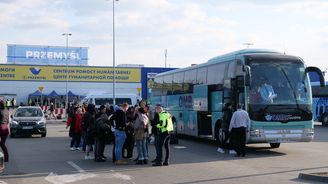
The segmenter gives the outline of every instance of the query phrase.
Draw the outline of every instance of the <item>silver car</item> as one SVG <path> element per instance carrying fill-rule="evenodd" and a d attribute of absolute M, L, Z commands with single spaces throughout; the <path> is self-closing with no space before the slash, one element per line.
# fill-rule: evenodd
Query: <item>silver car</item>
<path fill-rule="evenodd" d="M 16 135 L 20 135 L 29 136 L 33 134 L 41 134 L 42 137 L 45 137 L 47 133 L 46 124 L 46 118 L 41 108 L 36 106 L 24 106 L 17 108 L 13 116 L 11 116 L 10 131 L 10 137 L 12 138 L 16 136 Z"/>

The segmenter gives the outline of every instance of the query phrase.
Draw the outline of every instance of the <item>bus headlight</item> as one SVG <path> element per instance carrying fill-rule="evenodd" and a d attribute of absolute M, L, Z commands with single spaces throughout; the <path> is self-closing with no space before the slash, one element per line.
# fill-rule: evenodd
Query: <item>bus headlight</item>
<path fill-rule="evenodd" d="M 251 137 L 261 137 L 263 132 L 262 129 L 251 129 L 250 134 Z"/>
<path fill-rule="evenodd" d="M 304 134 L 305 136 L 310 137 L 314 136 L 314 128 L 306 128 L 308 129 L 304 129 Z"/>

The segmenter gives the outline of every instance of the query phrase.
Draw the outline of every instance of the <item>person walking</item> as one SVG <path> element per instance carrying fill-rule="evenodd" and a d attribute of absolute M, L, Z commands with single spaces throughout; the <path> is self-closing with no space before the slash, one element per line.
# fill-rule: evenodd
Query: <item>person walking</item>
<path fill-rule="evenodd" d="M 159 116 L 159 122 L 156 126 L 159 130 L 159 141 L 156 150 L 157 150 L 157 154 L 156 161 L 153 165 L 154 166 L 163 166 L 161 165 L 168 166 L 169 164 L 170 148 L 170 137 L 174 130 L 173 125 L 172 119 L 170 113 L 167 112 L 163 110 L 163 108 L 159 105 L 157 105 L 156 108 L 156 112 L 158 112 Z M 164 145 L 166 153 L 164 162 L 162 162 L 163 160 L 163 145 Z"/>
<path fill-rule="evenodd" d="M 236 155 L 237 157 L 241 156 L 245 157 L 245 156 L 246 134 L 250 127 L 250 119 L 248 113 L 244 110 L 242 108 L 242 104 L 237 104 L 237 111 L 234 112 L 230 122 L 229 131 L 231 133 L 231 137 L 232 145 L 233 149 L 235 150 L 237 154 Z"/>
<path fill-rule="evenodd" d="M 70 146 L 70 150 L 72 151 L 77 150 L 81 150 L 80 146 L 81 136 L 81 123 L 82 119 L 81 108 L 77 107 L 74 108 L 75 113 L 71 115 L 68 119 L 67 123 L 66 124 L 66 128 L 67 130 L 69 126 L 70 127 L 69 132 L 70 137 L 72 137 L 71 143 Z"/>
<path fill-rule="evenodd" d="M 3 99 L 1 99 L 0 102 L 0 140 L 1 138 L 0 143 L 1 149 L 3 150 L 4 156 L 4 162 L 8 162 L 9 160 L 9 153 L 6 145 L 6 141 L 9 134 L 8 123 L 9 125 L 9 116 L 10 118 L 9 112 L 5 107 L 5 105 Z"/>
<path fill-rule="evenodd" d="M 116 160 L 115 164 L 120 165 L 128 163 L 124 161 L 122 159 L 122 151 L 124 143 L 126 138 L 126 134 L 125 132 L 127 119 L 126 114 L 126 112 L 129 106 L 126 102 L 119 107 L 116 107 L 116 109 L 113 115 L 114 123 L 115 127 L 114 125 L 115 131 L 114 129 L 115 141 L 115 160 Z"/>
<path fill-rule="evenodd" d="M 54 118 L 56 121 L 57 119 L 57 118 L 55 114 L 54 113 L 55 107 L 53 102 L 51 102 L 50 105 L 50 110 L 49 108 L 50 112 L 49 119 Z"/>
<path fill-rule="evenodd" d="M 95 158 L 91 156 L 90 153 L 91 150 L 94 150 L 93 147 L 95 141 L 95 137 L 97 133 L 96 131 L 95 120 L 95 106 L 92 104 L 88 104 L 86 108 L 86 111 L 83 116 L 83 127 L 85 134 L 85 141 L 86 145 L 85 156 L 85 160 L 93 159 Z"/>
<path fill-rule="evenodd" d="M 144 109 L 142 108 L 138 108 L 137 113 L 137 117 L 134 124 L 134 130 L 135 134 L 134 136 L 138 152 L 138 158 L 137 165 L 148 164 L 148 151 L 146 146 L 147 142 L 148 132 L 146 132 L 147 127 L 149 122 L 149 120 Z"/>
<path fill-rule="evenodd" d="M 218 144 L 219 148 L 218 146 L 217 152 L 221 153 L 225 153 L 224 149 L 228 149 L 230 150 L 232 146 L 231 145 L 231 140 L 228 139 L 230 138 L 229 128 L 230 124 L 230 123 L 232 116 L 233 112 L 232 105 L 231 103 L 226 103 L 225 106 L 222 111 L 223 111 L 223 115 L 222 119 L 221 128 L 223 132 L 224 137 L 222 137 L 221 141 L 217 136 Z M 231 154 L 235 154 L 236 153 L 232 150 L 231 149 Z M 215 135 L 218 136 L 220 135 Z M 229 140 L 229 142 L 227 141 Z"/>
<path fill-rule="evenodd" d="M 110 131 L 110 127 L 107 123 L 108 119 L 108 117 L 106 113 L 106 107 L 103 105 L 101 105 L 99 109 L 100 111 L 99 117 L 96 120 L 96 129 L 95 146 L 95 161 L 98 162 L 105 162 L 107 157 L 104 154 L 105 147 L 106 143 L 106 132 L 109 131 Z"/>

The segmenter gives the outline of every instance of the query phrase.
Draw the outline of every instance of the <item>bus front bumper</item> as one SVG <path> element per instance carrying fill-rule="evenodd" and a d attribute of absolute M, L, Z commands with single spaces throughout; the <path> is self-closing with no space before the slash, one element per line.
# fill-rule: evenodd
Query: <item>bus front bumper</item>
<path fill-rule="evenodd" d="M 277 129 L 273 130 L 257 129 L 252 129 L 249 133 L 248 142 L 251 143 L 274 143 L 295 142 L 309 142 L 313 140 L 314 134 L 314 129 L 312 128 L 307 128 L 305 129 Z"/>

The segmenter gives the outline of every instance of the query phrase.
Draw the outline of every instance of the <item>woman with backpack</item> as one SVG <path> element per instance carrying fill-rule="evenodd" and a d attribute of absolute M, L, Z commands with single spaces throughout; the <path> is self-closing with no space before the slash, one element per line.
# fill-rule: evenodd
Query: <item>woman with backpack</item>
<path fill-rule="evenodd" d="M 148 156 L 147 145 L 146 147 L 147 142 L 148 132 L 145 131 L 149 122 L 149 120 L 144 109 L 145 108 L 138 108 L 137 113 L 137 117 L 133 126 L 134 126 L 134 132 L 135 140 L 138 152 L 138 158 L 137 165 L 148 164 Z"/>

